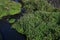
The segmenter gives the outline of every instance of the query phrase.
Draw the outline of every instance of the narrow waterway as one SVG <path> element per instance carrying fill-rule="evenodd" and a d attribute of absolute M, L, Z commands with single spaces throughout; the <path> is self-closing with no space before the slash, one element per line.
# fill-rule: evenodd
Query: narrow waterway
<path fill-rule="evenodd" d="M 26 40 L 26 36 L 20 33 L 19 33 L 14 29 L 12 29 L 10 24 L 6 21 L 4 22 L 5 21 L 0 21 L 0 32 L 2 36 L 2 39 L 5 40 Z"/>

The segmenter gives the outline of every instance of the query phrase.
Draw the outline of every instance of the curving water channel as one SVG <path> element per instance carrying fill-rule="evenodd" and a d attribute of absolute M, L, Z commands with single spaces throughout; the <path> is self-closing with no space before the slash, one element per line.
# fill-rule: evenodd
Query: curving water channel
<path fill-rule="evenodd" d="M 22 34 L 17 32 L 15 29 L 11 28 L 11 26 L 6 20 L 5 22 L 0 20 L 0 33 L 2 37 L 2 40 L 26 40 L 26 36 Z"/>

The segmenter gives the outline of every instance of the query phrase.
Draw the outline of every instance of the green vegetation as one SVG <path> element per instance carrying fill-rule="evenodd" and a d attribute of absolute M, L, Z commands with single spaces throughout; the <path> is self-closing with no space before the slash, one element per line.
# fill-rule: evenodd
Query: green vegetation
<path fill-rule="evenodd" d="M 9 21 L 8 19 L 9 23 L 14 23 L 15 21 L 15 19 L 9 19 Z"/>
<path fill-rule="evenodd" d="M 26 12 L 25 13 L 24 12 L 22 17 L 20 17 L 20 19 L 18 19 L 18 21 L 14 23 L 15 19 L 10 19 L 8 20 L 10 23 L 14 23 L 14 24 L 12 24 L 12 27 L 17 30 L 19 33 L 25 34 L 27 36 L 27 40 L 60 40 L 60 9 L 59 8 L 57 9 L 53 7 L 52 5 L 47 2 L 47 0 L 22 0 L 23 3 L 24 3 L 24 5 L 22 5 L 23 7 L 22 8 L 25 8 Z M 0 18 L 6 15 L 13 15 L 16 14 L 22 11 L 20 10 L 21 9 L 21 4 L 18 3 L 12 2 L 10 5 L 10 1 L 9 1 L 7 6 L 9 8 L 9 11 L 7 11 L 7 9 L 5 9 L 3 10 L 3 8 L 5 8 L 6 7 L 6 4 L 5 3 L 4 4 L 3 3 L 0 3 L 0 4 L 3 4 L 2 6 L 3 6 L 3 8 L 2 7 L 0 7 L 0 10 L 3 10 L 3 12 L 1 11 L 1 13 L 0 13 L 2 16 L 0 16 Z M 2 15 L 1 13 L 3 13 Z M 7 4 L 7 1 L 6 1 Z M 12 4 L 12 3 L 14 3 Z M 11 6 L 11 5 L 13 5 Z"/>
<path fill-rule="evenodd" d="M 26 35 L 27 36 L 27 40 L 60 40 L 59 36 L 60 38 L 60 23 L 59 25 L 60 21 L 58 20 L 60 20 L 59 16 L 60 18 L 60 10 L 55 8 L 45 0 L 23 0 L 24 4 L 24 7 L 22 7 L 26 9 L 26 14 L 25 12 L 24 16 L 19 19 L 18 22 L 17 22 L 12 25 L 14 29 L 15 28 L 19 33 L 22 33 Z M 17 25 L 17 26 L 16 27 L 16 25 Z M 21 29 L 22 29 L 22 30 L 21 31 Z"/>
<path fill-rule="evenodd" d="M 19 3 L 13 2 L 15 1 L 7 0 L 0 0 L 0 19 L 1 19 L 5 16 L 13 15 L 17 14 L 21 12 L 21 4 Z M 16 20 L 15 19 L 12 19 L 8 20 L 10 23 L 12 23 Z M 0 33 L 0 40 L 2 40 L 2 37 Z"/>
<path fill-rule="evenodd" d="M 3 1 L 5 0 L 0 0 L 0 20 L 3 16 L 14 15 L 20 12 L 21 10 L 21 4 L 17 3 L 13 1 L 7 0 Z"/>
<path fill-rule="evenodd" d="M 60 31 L 59 30 L 60 30 L 60 26 L 57 24 L 57 21 L 58 21 L 58 17 L 60 17 L 58 15 L 60 15 L 60 13 L 45 13 L 45 12 L 39 12 L 39 11 L 37 11 L 33 13 L 29 13 L 24 15 L 23 17 L 20 18 L 20 20 L 12 26 L 15 27 L 17 31 L 18 30 L 18 32 L 22 33 L 20 30 L 20 29 L 23 29 L 22 31 L 23 31 L 24 34 L 26 34 L 29 39 L 29 40 L 58 40 L 58 38 L 60 37 Z M 16 26 L 16 25 L 18 25 Z M 19 29 L 20 28 L 20 29 Z M 19 30 L 18 29 L 19 29 Z"/>
<path fill-rule="evenodd" d="M 55 9 L 52 5 L 47 2 L 47 0 L 23 0 L 24 4 L 24 8 L 28 11 L 27 12 L 31 11 L 29 12 L 33 11 L 37 11 L 40 10 L 41 11 L 54 12 L 59 12 L 60 10 L 59 9 Z"/>

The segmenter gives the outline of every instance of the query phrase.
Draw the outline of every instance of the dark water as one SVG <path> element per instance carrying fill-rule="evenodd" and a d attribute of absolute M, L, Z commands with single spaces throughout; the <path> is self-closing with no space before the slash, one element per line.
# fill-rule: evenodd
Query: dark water
<path fill-rule="evenodd" d="M 26 40 L 26 36 L 17 32 L 16 30 L 11 28 L 10 24 L 8 22 L 0 21 L 0 32 L 2 36 L 2 39 L 5 40 Z"/>

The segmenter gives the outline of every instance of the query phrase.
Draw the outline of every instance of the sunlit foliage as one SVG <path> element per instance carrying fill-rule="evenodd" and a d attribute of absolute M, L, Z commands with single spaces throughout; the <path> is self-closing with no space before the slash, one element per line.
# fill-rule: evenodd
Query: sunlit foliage
<path fill-rule="evenodd" d="M 18 19 L 18 21 L 13 24 L 12 25 L 13 28 L 16 29 L 19 33 L 25 34 L 27 36 L 27 40 L 60 40 L 60 9 L 57 9 L 51 5 L 50 3 L 47 2 L 47 0 L 22 0 L 23 4 L 22 6 L 24 6 L 22 7 L 23 10 L 25 9 L 26 12 L 25 13 L 22 12 L 23 13 L 23 16 L 22 17 L 20 17 L 20 19 Z M 0 14 L 1 14 L 0 18 L 2 18 L 3 16 L 12 15 L 16 14 L 22 11 L 20 9 L 21 9 L 21 5 L 20 4 L 12 1 L 8 1 L 8 0 L 5 1 L 0 1 L 0 10 L 1 10 L 1 13 Z M 10 23 L 13 23 L 15 21 L 15 19 L 11 19 L 9 20 Z M 23 8 L 24 8 L 24 9 Z"/>
<path fill-rule="evenodd" d="M 37 12 L 31 13 L 26 14 L 22 17 L 21 18 L 18 22 L 13 25 L 13 29 L 14 27 L 18 32 L 22 33 L 21 31 L 23 31 L 23 35 L 24 34 L 26 34 L 28 38 L 28 40 L 55 40 L 59 39 L 60 35 L 60 30 L 59 32 L 60 28 L 60 27 L 57 23 L 59 19 L 58 18 L 59 16 L 57 15 L 60 15 L 60 13 L 49 13 L 45 12 L 47 13 L 43 12 L 35 11 Z M 17 25 L 17 26 L 16 27 L 16 25 Z M 19 30 L 18 31 L 18 29 L 19 29 Z M 21 30 L 21 29 L 22 29 L 23 30 Z"/>
<path fill-rule="evenodd" d="M 13 2 L 15 1 L 7 0 L 0 0 L 0 19 L 4 16 L 17 14 L 18 13 L 21 11 L 21 4 L 19 3 Z"/>
<path fill-rule="evenodd" d="M 27 9 L 26 10 L 26 12 L 23 17 L 22 17 L 17 21 L 19 22 L 17 22 L 12 25 L 13 27 L 14 28 L 20 33 L 26 34 L 27 38 L 27 40 L 59 40 L 60 38 L 60 30 L 59 32 L 60 28 L 60 20 L 59 22 L 60 18 L 59 19 L 60 15 L 60 11 L 59 13 L 60 10 L 55 8 L 45 0 L 22 0 L 24 4 L 23 8 Z"/>

